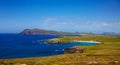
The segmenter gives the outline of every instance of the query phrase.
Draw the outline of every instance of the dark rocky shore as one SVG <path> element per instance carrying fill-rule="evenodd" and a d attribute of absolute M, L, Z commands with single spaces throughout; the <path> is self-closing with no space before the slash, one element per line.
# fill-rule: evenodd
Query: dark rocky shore
<path fill-rule="evenodd" d="M 85 52 L 85 48 L 76 48 L 70 47 L 72 48 L 66 48 L 64 49 L 64 53 L 81 53 Z M 46 43 L 51 44 L 66 44 L 70 42 L 61 42 L 60 39 L 56 38 L 51 39 L 45 40 Z"/>
<path fill-rule="evenodd" d="M 84 48 L 65 48 L 64 51 L 66 53 L 81 53 L 85 52 L 86 49 Z"/>
<path fill-rule="evenodd" d="M 46 43 L 51 44 L 66 44 L 70 42 L 68 41 L 69 42 L 64 42 L 57 38 L 52 38 L 54 39 L 49 39 L 45 40 Z"/>

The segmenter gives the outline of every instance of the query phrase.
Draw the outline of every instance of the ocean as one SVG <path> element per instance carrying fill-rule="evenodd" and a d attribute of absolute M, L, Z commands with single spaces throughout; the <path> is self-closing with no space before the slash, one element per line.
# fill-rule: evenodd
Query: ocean
<path fill-rule="evenodd" d="M 28 35 L 14 34 L 10 34 L 6 33 L 6 34 L 1 33 L 0 36 L 0 59 L 4 59 L 17 58 L 21 58 L 34 57 L 49 56 L 53 55 L 64 54 L 64 50 L 65 48 L 69 48 L 71 47 L 80 45 L 81 46 L 87 46 L 94 45 L 94 43 L 92 44 L 93 43 L 88 43 L 82 42 L 84 43 L 80 42 L 72 42 L 68 44 L 48 44 L 43 41 L 46 39 L 56 38 L 60 36 L 48 35 Z"/>

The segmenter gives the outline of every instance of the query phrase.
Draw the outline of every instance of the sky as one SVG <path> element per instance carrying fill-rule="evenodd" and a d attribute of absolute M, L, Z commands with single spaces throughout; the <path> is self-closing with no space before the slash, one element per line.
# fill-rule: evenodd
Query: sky
<path fill-rule="evenodd" d="M 93 32 L 97 33 L 108 32 L 113 32 L 120 33 L 120 0 L 0 0 L 0 33 L 18 33 L 27 28 L 27 29 L 31 29 L 36 28 L 50 30 L 62 31 L 71 32 Z"/>

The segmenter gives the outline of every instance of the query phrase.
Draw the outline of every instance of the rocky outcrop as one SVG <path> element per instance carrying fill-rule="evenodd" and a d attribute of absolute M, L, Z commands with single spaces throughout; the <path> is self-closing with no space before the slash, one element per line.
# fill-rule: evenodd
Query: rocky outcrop
<path fill-rule="evenodd" d="M 60 40 L 56 38 L 52 39 L 48 39 L 44 41 L 47 43 L 52 44 L 58 44 Z"/>
<path fill-rule="evenodd" d="M 45 40 L 46 43 L 51 44 L 66 44 L 70 42 L 64 42 L 62 41 L 58 38 L 52 38 L 54 39 L 49 39 Z"/>
<path fill-rule="evenodd" d="M 66 53 L 81 53 L 85 52 L 85 48 L 65 48 L 64 51 Z"/>

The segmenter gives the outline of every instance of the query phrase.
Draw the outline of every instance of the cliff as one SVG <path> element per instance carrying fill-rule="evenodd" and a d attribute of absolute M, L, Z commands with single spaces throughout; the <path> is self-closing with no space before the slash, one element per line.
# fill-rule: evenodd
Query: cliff
<path fill-rule="evenodd" d="M 51 44 L 66 44 L 70 42 L 68 41 L 66 42 L 61 40 L 58 38 L 52 38 L 54 39 L 49 39 L 45 40 L 46 43 Z"/>

